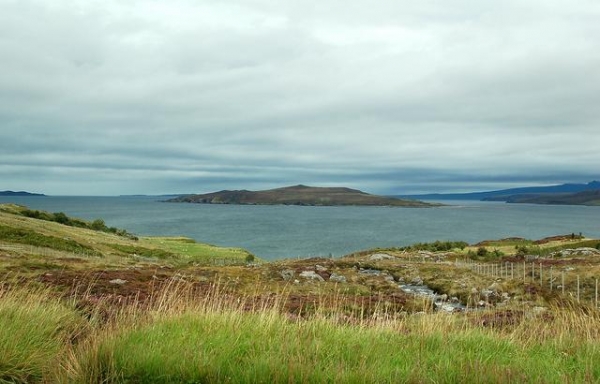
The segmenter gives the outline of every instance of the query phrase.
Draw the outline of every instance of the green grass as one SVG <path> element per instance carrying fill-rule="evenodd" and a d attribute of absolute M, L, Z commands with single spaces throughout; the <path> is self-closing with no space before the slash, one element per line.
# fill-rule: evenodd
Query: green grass
<path fill-rule="evenodd" d="M 45 235 L 29 229 L 21 228 L 16 228 L 0 224 L 0 241 L 4 241 L 12 243 L 24 244 L 33 246 L 50 248 L 56 250 L 80 254 L 84 254 L 92 256 L 100 256 L 101 254 L 91 247 L 79 243 L 71 239 L 57 238 L 59 237 Z"/>
<path fill-rule="evenodd" d="M 27 383 L 44 382 L 49 380 L 60 361 L 61 355 L 70 342 L 86 329 L 83 319 L 73 310 L 56 299 L 52 299 L 46 291 L 36 290 L 27 292 L 21 289 L 8 291 L 0 288 L 0 383 Z"/>
<path fill-rule="evenodd" d="M 272 383 L 356 382 L 400 383 L 405 382 L 535 382 L 594 381 L 600 379 L 600 349 L 593 341 L 580 344 L 542 341 L 528 345 L 493 332 L 471 328 L 446 333 L 447 320 L 431 318 L 429 325 L 422 322 L 391 324 L 386 326 L 340 325 L 327 320 L 289 321 L 274 312 L 246 314 L 236 311 L 192 312 L 155 319 L 148 324 L 119 332 L 102 341 L 96 349 L 83 356 L 82 372 L 93 374 L 73 379 L 83 382 L 185 383 L 218 382 Z"/>
<path fill-rule="evenodd" d="M 179 237 L 178 238 L 166 237 L 153 237 L 149 238 L 142 238 L 141 242 L 155 247 L 159 247 L 165 250 L 178 255 L 182 261 L 190 263 L 204 263 L 216 260 L 229 260 L 231 263 L 237 261 L 241 263 L 245 262 L 251 254 L 247 251 L 241 248 L 219 247 L 203 243 L 198 243 L 192 239 Z"/>
<path fill-rule="evenodd" d="M 382 317 L 348 322 L 335 313 L 303 319 L 291 319 L 274 308 L 257 308 L 253 311 L 242 310 L 244 303 L 227 298 L 216 287 L 208 297 L 198 298 L 176 285 L 158 294 L 150 309 L 133 308 L 122 312 L 110 323 L 84 319 L 72 306 L 52 297 L 49 291 L 32 288 L 0 291 L 0 383 L 64 382 L 75 383 L 208 383 L 216 382 L 247 383 L 338 383 L 405 383 L 428 382 L 444 383 L 565 382 L 597 382 L 600 378 L 599 313 L 567 307 L 549 317 L 532 317 L 521 324 L 505 329 L 481 328 L 479 317 L 486 314 L 455 315 L 437 314 L 405 317 L 394 319 Z"/>

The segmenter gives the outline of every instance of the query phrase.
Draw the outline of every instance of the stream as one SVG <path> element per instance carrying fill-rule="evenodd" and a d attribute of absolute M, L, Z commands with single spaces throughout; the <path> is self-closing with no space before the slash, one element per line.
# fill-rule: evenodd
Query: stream
<path fill-rule="evenodd" d="M 402 284 L 398 287 L 405 292 L 417 296 L 428 298 L 432 300 L 434 305 L 435 310 L 447 312 L 449 313 L 465 311 L 467 308 L 455 297 L 448 299 L 448 295 L 444 294 L 440 295 L 435 293 L 431 288 L 423 284 Z"/>

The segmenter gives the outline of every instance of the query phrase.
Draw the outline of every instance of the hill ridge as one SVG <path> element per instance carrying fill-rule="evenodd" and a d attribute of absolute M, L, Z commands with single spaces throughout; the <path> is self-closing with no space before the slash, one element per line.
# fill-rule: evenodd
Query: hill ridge
<path fill-rule="evenodd" d="M 387 197 L 369 194 L 360 190 L 343 187 L 313 187 L 300 184 L 291 186 L 259 191 L 239 190 L 226 190 L 204 194 L 185 195 L 166 201 L 171 202 L 180 202 L 210 204 L 266 205 L 296 205 L 319 206 L 387 206 L 410 207 L 429 207 L 439 205 L 427 203 L 415 200 L 409 200 L 392 197 Z"/>

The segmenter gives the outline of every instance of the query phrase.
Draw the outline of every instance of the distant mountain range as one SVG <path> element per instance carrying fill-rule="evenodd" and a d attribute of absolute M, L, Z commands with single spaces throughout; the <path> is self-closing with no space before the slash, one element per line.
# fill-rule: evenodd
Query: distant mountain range
<path fill-rule="evenodd" d="M 44 194 L 32 193 L 24 191 L 0 191 L 0 196 L 45 196 Z"/>
<path fill-rule="evenodd" d="M 429 207 L 438 205 L 419 201 L 373 195 L 355 189 L 337 187 L 333 188 L 315 187 L 297 185 L 294 186 L 261 191 L 235 190 L 226 190 L 213 193 L 181 196 L 167 201 L 172 202 L 181 202 L 211 204 L 271 205 L 298 205 L 321 206 L 387 206 L 410 207 Z"/>
<path fill-rule="evenodd" d="M 586 184 L 564 184 L 541 187 L 525 187 L 491 191 L 467 193 L 441 194 L 402 195 L 397 197 L 404 198 L 411 198 L 427 200 L 470 200 L 493 201 L 504 201 L 510 203 L 556 204 L 557 205 L 600 205 L 600 181 L 593 181 Z"/>

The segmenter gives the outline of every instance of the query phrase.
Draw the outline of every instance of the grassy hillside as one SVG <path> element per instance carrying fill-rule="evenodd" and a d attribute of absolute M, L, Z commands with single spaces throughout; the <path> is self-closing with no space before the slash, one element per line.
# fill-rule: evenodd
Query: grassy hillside
<path fill-rule="evenodd" d="M 373 195 L 357 190 L 346 188 L 322 188 L 300 185 L 263 191 L 249 191 L 245 190 L 235 191 L 223 191 L 207 194 L 182 196 L 168 201 L 213 204 L 249 204 L 272 205 L 300 205 L 323 206 L 353 205 L 360 206 L 390 206 L 413 207 L 426 207 L 435 205 L 413 200 L 407 200 Z"/>
<path fill-rule="evenodd" d="M 198 243 L 188 238 L 174 238 L 138 237 L 121 229 L 107 228 L 101 219 L 91 222 L 68 217 L 62 213 L 52 213 L 29 210 L 25 207 L 8 204 L 0 204 L 0 249 L 5 256 L 3 260 L 15 270 L 21 261 L 30 267 L 32 260 L 39 260 L 48 265 L 52 264 L 61 265 L 68 261 L 68 267 L 73 268 L 86 265 L 113 267 L 133 265 L 153 265 L 158 263 L 172 266 L 226 264 L 243 264 L 254 258 L 248 251 L 235 248 L 224 248 Z"/>
<path fill-rule="evenodd" d="M 115 233 L 82 225 L 72 226 L 47 219 L 55 214 L 42 213 L 43 218 L 28 217 L 23 206 L 1 205 L 0 214 L 0 382 L 34 383 L 63 382 L 75 383 L 270 382 L 596 382 L 600 380 L 599 319 L 596 279 L 600 274 L 600 241 L 573 234 L 538 240 L 512 238 L 469 245 L 461 241 L 425 243 L 400 248 L 367 250 L 338 259 L 324 258 L 285 260 L 269 263 L 247 263 L 252 256 L 243 250 L 213 247 L 184 238 L 138 238 L 121 230 Z M 429 287 L 436 296 L 410 293 L 413 287 Z"/>

